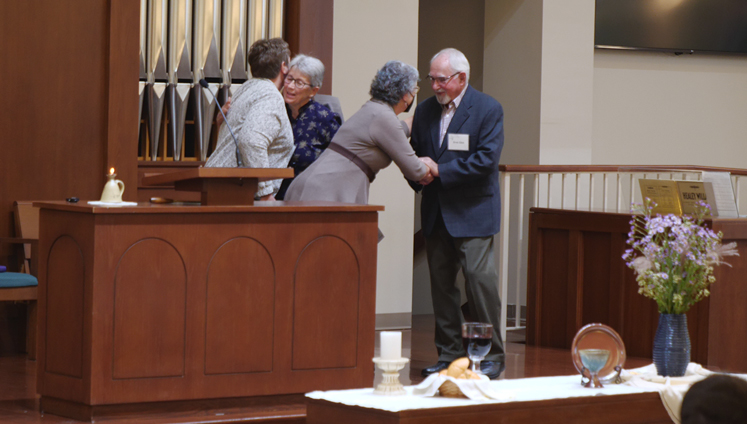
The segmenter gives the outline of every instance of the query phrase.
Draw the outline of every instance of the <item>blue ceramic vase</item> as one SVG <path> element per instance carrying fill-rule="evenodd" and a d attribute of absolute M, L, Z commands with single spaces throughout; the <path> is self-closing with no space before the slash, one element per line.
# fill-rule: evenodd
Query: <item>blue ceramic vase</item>
<path fill-rule="evenodd" d="M 660 314 L 658 328 L 655 335 L 653 349 L 653 361 L 655 365 L 659 376 L 668 376 L 675 377 L 684 376 L 691 357 L 691 345 L 687 325 L 687 319 L 685 314 Z"/>

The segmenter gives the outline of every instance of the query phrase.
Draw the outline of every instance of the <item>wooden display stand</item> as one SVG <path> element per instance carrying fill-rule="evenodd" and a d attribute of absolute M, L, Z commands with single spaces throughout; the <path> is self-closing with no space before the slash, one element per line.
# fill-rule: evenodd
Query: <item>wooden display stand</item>
<path fill-rule="evenodd" d="M 530 215 L 529 255 L 527 297 L 527 343 L 531 345 L 569 349 L 575 334 L 583 325 L 597 322 L 609 325 L 619 333 L 625 344 L 628 356 L 651 358 L 654 338 L 659 316 L 656 302 L 638 293 L 638 285 L 633 272 L 622 259 L 630 229 L 631 214 L 532 208 Z M 711 296 L 693 306 L 688 313 L 688 328 L 692 345 L 691 360 L 715 370 L 740 373 L 747 373 L 747 362 L 743 353 L 747 351 L 747 339 L 743 336 L 747 328 L 747 285 L 743 283 L 747 269 L 747 219 L 714 219 L 705 223 L 714 230 L 723 232 L 724 244 L 735 240 L 740 256 L 726 258 L 730 266 L 722 265 L 714 268 L 716 283 L 711 286 Z"/>
<path fill-rule="evenodd" d="M 38 390 L 43 411 L 82 420 L 95 420 L 145 409 L 195 407 L 195 399 L 203 409 L 209 400 L 248 399 L 253 403 L 310 391 L 367 387 L 373 383 L 377 234 L 377 212 L 384 209 L 379 206 L 321 203 L 260 202 L 255 206 L 204 206 L 140 204 L 134 207 L 107 208 L 61 202 L 36 202 L 40 209 L 40 250 Z"/>
<path fill-rule="evenodd" d="M 201 204 L 205 206 L 253 205 L 259 181 L 287 178 L 292 178 L 294 173 L 292 168 L 209 168 L 202 167 L 181 171 L 143 177 L 141 182 L 145 185 L 159 185 L 173 183 L 177 191 L 201 192 Z"/>

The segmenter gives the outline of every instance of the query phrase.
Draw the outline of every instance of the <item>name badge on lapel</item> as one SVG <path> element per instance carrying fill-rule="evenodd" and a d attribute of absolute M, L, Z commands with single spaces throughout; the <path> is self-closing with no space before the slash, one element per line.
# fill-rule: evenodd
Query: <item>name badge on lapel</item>
<path fill-rule="evenodd" d="M 448 136 L 448 150 L 455 151 L 469 151 L 469 134 L 461 134 L 449 133 Z"/>

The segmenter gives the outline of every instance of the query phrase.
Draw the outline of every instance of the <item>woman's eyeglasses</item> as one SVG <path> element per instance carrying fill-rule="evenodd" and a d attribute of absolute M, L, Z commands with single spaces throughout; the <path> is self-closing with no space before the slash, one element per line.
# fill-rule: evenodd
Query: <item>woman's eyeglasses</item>
<path fill-rule="evenodd" d="M 285 80 L 285 85 L 293 83 L 296 87 L 300 89 L 304 89 L 307 87 L 311 86 L 311 84 L 307 83 L 300 79 L 296 79 L 289 75 L 286 75 Z"/>

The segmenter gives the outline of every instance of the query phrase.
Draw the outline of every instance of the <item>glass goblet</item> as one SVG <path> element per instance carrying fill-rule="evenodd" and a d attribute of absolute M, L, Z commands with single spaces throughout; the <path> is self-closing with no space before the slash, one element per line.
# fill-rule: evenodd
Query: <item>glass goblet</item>
<path fill-rule="evenodd" d="M 602 388 L 603 386 L 599 380 L 598 376 L 598 372 L 605 367 L 610 355 L 610 351 L 605 349 L 580 349 L 578 352 L 584 367 L 589 371 L 590 375 L 589 382 L 583 387 L 596 388 Z"/>
<path fill-rule="evenodd" d="M 481 374 L 480 364 L 491 349 L 492 341 L 493 327 L 491 324 L 475 322 L 466 322 L 462 324 L 462 339 L 465 350 L 471 362 L 471 370 L 476 373 Z"/>

